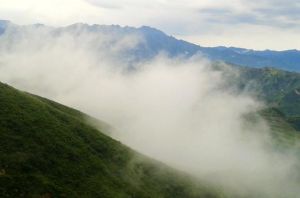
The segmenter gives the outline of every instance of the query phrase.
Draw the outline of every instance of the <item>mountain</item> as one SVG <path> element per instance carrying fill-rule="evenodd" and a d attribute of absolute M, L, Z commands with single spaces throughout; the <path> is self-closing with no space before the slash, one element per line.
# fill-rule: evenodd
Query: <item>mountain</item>
<path fill-rule="evenodd" d="M 286 118 L 284 114 L 277 109 L 275 108 L 268 108 L 263 110 L 258 114 L 261 116 L 266 120 L 271 128 L 272 132 L 272 134 L 271 135 L 274 141 L 276 146 L 279 148 L 289 148 L 293 147 L 296 151 L 300 151 L 300 136 L 299 132 L 290 121 Z"/>
<path fill-rule="evenodd" d="M 259 51 L 248 49 L 229 47 L 205 47 L 197 45 L 181 40 L 179 40 L 171 36 L 167 35 L 163 32 L 152 27 L 144 26 L 137 28 L 127 26 L 123 27 L 116 25 L 90 25 L 79 23 L 64 27 L 54 28 L 45 26 L 41 24 L 37 24 L 25 26 L 19 26 L 8 21 L 1 20 L 0 23 L 0 34 L 2 34 L 8 29 L 14 29 L 14 31 L 10 31 L 10 33 L 17 31 L 23 31 L 29 28 L 47 28 L 52 30 L 57 33 L 66 31 L 78 34 L 85 31 L 115 36 L 118 39 L 127 35 L 132 34 L 141 36 L 144 42 L 139 44 L 133 49 L 129 50 L 126 54 L 126 56 L 132 56 L 134 61 L 141 60 L 146 60 L 155 56 L 162 51 L 173 57 L 176 56 L 182 56 L 189 57 L 199 53 L 213 61 L 222 61 L 227 63 L 251 67 L 255 67 L 259 68 L 266 67 L 273 67 L 291 71 L 300 71 L 300 51 L 296 50 L 276 51 L 269 50 Z"/>
<path fill-rule="evenodd" d="M 256 92 L 256 94 L 270 106 L 276 106 L 285 116 L 289 118 L 296 117 L 300 116 L 300 95 L 298 90 L 300 90 L 300 74 L 276 69 L 272 68 L 254 69 L 246 68 L 241 68 L 241 72 L 239 78 L 240 87 L 246 88 L 246 85 L 248 90 L 252 90 L 252 92 Z"/>
<path fill-rule="evenodd" d="M 245 90 L 252 93 L 255 93 L 258 98 L 265 101 L 269 106 L 275 106 L 287 116 L 295 116 L 300 115 L 300 111 L 299 100 L 300 95 L 298 90 L 300 89 L 300 74 L 298 73 L 281 70 L 274 68 L 253 68 L 239 67 L 233 66 L 238 70 L 239 74 L 231 79 L 235 85 L 239 86 L 239 90 Z"/>
<path fill-rule="evenodd" d="M 42 198 L 59 197 L 107 197 L 111 198 L 124 197 L 204 197 L 221 197 L 219 192 L 202 184 L 185 174 L 172 169 L 163 164 L 142 155 L 107 136 L 85 122 L 86 115 L 78 111 L 40 97 L 17 90 L 5 84 L 0 83 L 0 197 L 38 197 Z"/>
<path fill-rule="evenodd" d="M 86 115 L 78 111 L 41 97 L 17 90 L 5 84 L 0 83 L 0 197 L 38 197 L 42 198 L 57 197 L 126 197 L 137 198 L 148 197 L 201 197 L 206 198 L 223 197 L 236 197 L 234 193 L 229 195 L 221 190 L 206 185 L 186 174 L 170 168 L 163 164 L 140 154 L 107 136 L 86 122 Z M 287 121 L 281 112 L 274 108 L 264 110 L 256 115 L 250 115 L 252 121 L 259 116 L 264 117 L 270 125 L 277 148 L 295 148 L 299 150 L 300 135 Z"/>
<path fill-rule="evenodd" d="M 0 34 L 3 34 L 8 26 L 10 25 L 8 24 L 11 24 L 9 21 L 5 20 L 0 20 Z"/>
<path fill-rule="evenodd" d="M 41 97 L 17 90 L 5 84 L 0 83 L 0 197 L 127 197 L 230 197 L 240 197 L 234 192 L 227 193 L 220 188 L 210 186 L 187 174 L 174 169 L 164 164 L 139 153 L 109 137 L 109 125 L 73 109 Z M 250 115 L 244 115 L 249 125 L 263 117 L 268 123 L 271 129 L 271 146 L 282 152 L 291 148 L 298 154 L 300 147 L 300 73 L 279 70 L 275 67 L 294 70 L 299 57 L 299 51 L 295 50 L 278 52 L 272 51 L 257 51 L 238 48 L 229 48 L 223 47 L 207 48 L 199 46 L 171 37 L 156 29 L 145 26 L 138 28 L 128 27 L 78 24 L 57 28 L 49 27 L 39 24 L 24 26 L 19 26 L 7 21 L 0 21 L 0 34 L 14 34 L 18 37 L 28 30 L 50 30 L 54 36 L 67 32 L 73 34 L 80 35 L 85 32 L 92 32 L 103 35 L 110 35 L 113 39 L 108 41 L 107 46 L 130 35 L 137 35 L 143 37 L 143 42 L 121 54 L 130 61 L 142 61 L 151 58 L 164 51 L 171 57 L 178 56 L 189 57 L 197 53 L 201 53 L 215 61 L 213 67 L 220 70 L 233 69 L 235 72 L 224 72 L 225 77 L 229 79 L 229 85 L 236 88 L 239 93 L 243 91 L 254 94 L 259 100 L 263 100 L 266 104 L 266 109 Z M 300 179 L 298 164 L 294 177 Z M 93 125 L 86 120 L 93 120 Z M 274 67 L 265 67 L 270 64 Z"/>
<path fill-rule="evenodd" d="M 280 114 L 281 119 L 278 120 L 284 119 L 290 126 L 300 132 L 300 74 L 296 72 L 292 72 L 279 69 L 271 67 L 259 68 L 244 67 L 239 65 L 225 64 L 221 62 L 215 62 L 212 66 L 214 69 L 222 71 L 223 75 L 226 80 L 226 85 L 234 89 L 238 93 L 244 93 L 252 95 L 254 99 L 255 98 L 260 101 L 268 108 L 273 109 L 271 114 L 272 116 L 265 116 L 267 119 L 271 117 L 276 114 Z M 283 126 L 281 123 L 279 126 Z"/>
<path fill-rule="evenodd" d="M 247 49 L 238 48 L 230 47 L 229 48 L 225 47 L 213 47 L 211 48 L 205 48 L 203 53 L 208 55 L 209 58 L 216 61 L 223 61 L 231 64 L 235 64 L 243 66 L 260 68 L 265 67 L 273 67 L 290 71 L 300 71 L 299 65 L 300 59 L 300 51 L 296 50 L 276 51 L 269 50 L 259 51 Z"/>
<path fill-rule="evenodd" d="M 222 71 L 225 79 L 227 79 L 227 86 L 235 88 L 238 93 L 245 92 L 251 95 L 264 103 L 267 107 L 273 107 L 280 111 L 283 117 L 285 117 L 286 121 L 291 123 L 296 129 L 300 130 L 300 74 L 295 72 L 286 71 L 275 68 L 270 67 L 262 68 L 256 68 L 244 67 L 236 65 L 220 63 L 221 62 L 217 62 L 212 65 L 214 69 Z"/>

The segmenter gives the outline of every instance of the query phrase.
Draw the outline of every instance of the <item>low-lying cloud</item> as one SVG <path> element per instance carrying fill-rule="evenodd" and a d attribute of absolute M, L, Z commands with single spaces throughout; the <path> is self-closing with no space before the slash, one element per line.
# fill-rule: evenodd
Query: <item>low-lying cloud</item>
<path fill-rule="evenodd" d="M 107 35 L 88 32 L 78 29 L 76 34 L 63 32 L 58 33 L 42 28 L 34 28 L 24 32 L 10 32 L 0 37 L 0 80 L 16 87 L 60 102 L 70 106 L 75 107 L 108 123 L 118 130 L 111 135 L 133 148 L 143 153 L 196 176 L 203 180 L 221 187 L 240 196 L 295 197 L 300 193 L 297 187 L 297 180 L 292 177 L 296 160 L 293 155 L 280 153 L 270 148 L 269 127 L 263 119 L 258 117 L 255 122 L 247 121 L 246 117 L 261 109 L 263 105 L 245 93 L 237 93 L 234 89 L 225 86 L 227 82 L 222 71 L 212 69 L 210 63 L 199 56 L 187 60 L 179 58 L 170 59 L 162 55 L 146 62 L 135 63 L 135 69 L 128 69 L 128 61 L 122 54 L 131 49 L 144 40 L 137 35 L 128 35 L 116 39 Z"/>

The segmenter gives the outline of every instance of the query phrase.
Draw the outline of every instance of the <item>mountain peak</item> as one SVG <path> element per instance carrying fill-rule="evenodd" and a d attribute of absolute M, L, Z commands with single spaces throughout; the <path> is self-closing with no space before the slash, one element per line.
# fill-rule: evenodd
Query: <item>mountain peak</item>
<path fill-rule="evenodd" d="M 140 30 L 144 32 L 153 33 L 167 35 L 162 31 L 160 30 L 150 26 L 142 26 L 138 28 Z"/>

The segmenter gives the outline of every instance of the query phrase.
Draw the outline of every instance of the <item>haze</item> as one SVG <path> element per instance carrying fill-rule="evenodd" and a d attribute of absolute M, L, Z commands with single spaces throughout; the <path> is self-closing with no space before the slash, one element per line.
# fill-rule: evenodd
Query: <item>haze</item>
<path fill-rule="evenodd" d="M 244 0 L 197 0 L 199 1 L 191 0 L 182 1 L 176 0 L 154 0 L 150 1 L 142 0 L 110 0 L 110 1 L 98 0 L 1 0 L 0 7 L 0 19 L 7 19 L 19 24 L 27 24 L 40 23 L 50 25 L 68 25 L 74 23 L 80 22 L 92 24 L 114 24 L 136 26 L 148 25 L 162 30 L 168 34 L 205 46 L 218 46 L 222 45 L 258 49 L 271 49 L 275 50 L 294 49 L 300 49 L 300 42 L 298 38 L 300 31 L 300 5 L 298 0 L 254 0 L 250 1 Z"/>
<path fill-rule="evenodd" d="M 57 101 L 70 106 L 75 107 L 108 123 L 116 129 L 111 135 L 117 139 L 142 153 L 150 156 L 176 168 L 187 172 L 211 184 L 224 188 L 228 191 L 247 196 L 254 194 L 275 197 L 295 196 L 300 193 L 296 181 L 292 176 L 296 159 L 291 151 L 283 154 L 270 147 L 269 130 L 267 123 L 260 117 L 256 117 L 255 123 L 246 121 L 245 116 L 250 115 L 262 108 L 263 104 L 250 96 L 246 92 L 238 93 L 234 87 L 226 87 L 227 79 L 222 71 L 212 69 L 210 63 L 199 55 L 186 60 L 179 57 L 172 59 L 167 58 L 162 54 L 151 60 L 144 62 L 135 62 L 133 67 L 121 56 L 123 52 L 142 42 L 143 38 L 136 35 L 127 35 L 116 40 L 108 36 L 79 30 L 76 34 L 66 32 L 55 36 L 45 28 L 28 29 L 20 34 L 5 34 L 0 41 L 0 80 L 16 87 Z M 225 65 L 223 69 L 235 75 L 239 74 Z M 111 41 L 115 41 L 110 46 L 106 43 Z"/>

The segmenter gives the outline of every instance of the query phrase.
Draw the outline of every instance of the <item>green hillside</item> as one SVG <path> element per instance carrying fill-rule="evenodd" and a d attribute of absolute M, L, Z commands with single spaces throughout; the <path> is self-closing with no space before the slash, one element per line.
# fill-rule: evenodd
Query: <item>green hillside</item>
<path fill-rule="evenodd" d="M 267 105 L 275 107 L 282 112 L 287 121 L 292 124 L 295 129 L 300 130 L 300 74 L 298 73 L 285 71 L 272 68 L 261 68 L 263 69 L 239 67 L 240 75 L 236 81 L 240 88 L 241 89 L 246 89 L 251 92 L 255 93 L 260 99 L 266 101 Z"/>
<path fill-rule="evenodd" d="M 169 168 L 163 164 L 147 158 L 139 154 L 88 125 L 84 121 L 84 115 L 80 112 L 48 100 L 19 91 L 5 84 L 0 84 L 0 197 L 38 197 L 42 198 L 59 197 L 107 197 L 111 198 L 124 197 L 168 197 L 172 198 L 177 197 L 223 197 L 217 191 L 197 183 L 186 175 Z"/>
<path fill-rule="evenodd" d="M 300 87 L 300 74 L 293 72 L 289 72 L 272 68 L 264 68 L 260 69 L 254 68 L 247 68 L 241 67 L 243 68 L 239 68 L 240 74 L 239 79 L 239 85 L 242 89 L 248 86 L 247 88 L 254 91 L 262 98 L 266 100 L 268 104 L 270 103 L 278 105 L 279 109 L 286 115 L 290 116 L 295 115 L 300 115 L 300 107 L 295 111 L 290 107 L 295 105 L 299 106 L 298 101 L 299 101 L 297 91 Z M 292 93 L 296 93 L 294 94 L 291 96 Z"/>
<path fill-rule="evenodd" d="M 216 62 L 213 66 L 218 70 L 225 71 L 224 75 L 230 87 L 236 87 L 238 92 L 243 91 L 251 94 L 260 100 L 265 102 L 268 107 L 273 107 L 278 109 L 290 124 L 298 130 L 300 130 L 300 73 L 292 72 L 285 71 L 273 68 L 252 68 Z"/>
<path fill-rule="evenodd" d="M 275 108 L 267 108 L 269 109 L 265 109 L 258 114 L 263 117 L 268 123 L 270 127 L 272 132 L 271 134 L 274 141 L 276 147 L 279 148 L 292 148 L 296 151 L 300 153 L 300 134 L 297 130 L 284 115 L 284 114 L 277 109 Z"/>
<path fill-rule="evenodd" d="M 120 197 L 124 198 L 163 197 L 203 197 L 208 198 L 231 197 L 236 193 L 225 194 L 222 190 L 208 186 L 182 172 L 177 171 L 163 164 L 138 153 L 105 135 L 106 131 L 99 131 L 85 122 L 87 115 L 80 112 L 44 98 L 17 90 L 7 85 L 0 83 L 0 197 L 35 197 L 39 198 L 62 197 L 101 197 L 114 198 Z M 292 148 L 300 152 L 300 135 L 295 129 L 298 122 L 294 123 L 276 108 L 270 108 L 262 111 L 258 114 L 247 117 L 247 121 L 252 121 L 261 116 L 267 120 L 271 127 L 274 141 L 271 145 L 279 149 Z M 104 125 L 103 130 L 107 127 L 105 123 L 94 121 L 99 125 Z"/>

